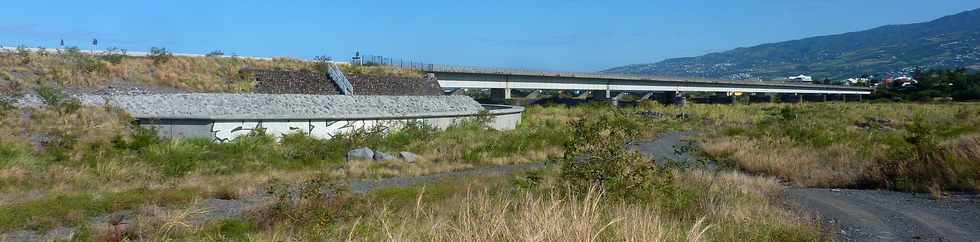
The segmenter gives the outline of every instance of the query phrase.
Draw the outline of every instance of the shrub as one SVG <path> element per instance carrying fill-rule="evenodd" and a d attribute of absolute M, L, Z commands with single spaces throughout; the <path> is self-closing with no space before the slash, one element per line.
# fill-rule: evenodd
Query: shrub
<path fill-rule="evenodd" d="M 907 144 L 891 149 L 888 156 L 876 162 L 869 171 L 868 182 L 877 186 L 908 191 L 921 192 L 952 189 L 959 190 L 976 190 L 976 171 L 980 170 L 980 166 L 969 166 L 970 161 L 962 162 L 962 156 L 956 155 L 956 149 L 970 149 L 970 145 L 964 146 L 941 145 L 939 136 L 940 127 L 924 118 L 920 113 L 906 126 L 907 133 L 905 137 Z"/>
<path fill-rule="evenodd" d="M 658 168 L 654 163 L 646 159 L 640 154 L 627 148 L 627 143 L 638 136 L 640 128 L 635 118 L 624 113 L 616 111 L 590 118 L 573 121 L 570 125 L 573 130 L 570 141 L 565 144 L 565 152 L 561 164 L 561 180 L 569 185 L 575 195 L 587 194 L 592 187 L 597 186 L 609 194 L 610 198 L 631 201 L 644 201 L 649 199 L 649 195 L 661 186 L 670 186 L 670 176 L 665 169 Z"/>
<path fill-rule="evenodd" d="M 252 219 L 260 227 L 267 229 L 282 224 L 317 226 L 327 225 L 350 217 L 352 202 L 352 197 L 348 189 L 349 185 L 344 182 L 334 180 L 325 176 L 317 176 L 301 184 L 298 192 L 291 192 L 289 185 L 278 181 L 271 181 L 267 192 L 274 197 L 274 202 L 269 206 L 252 211 L 250 215 Z"/>
<path fill-rule="evenodd" d="M 112 141 L 113 147 L 119 149 L 139 151 L 149 146 L 161 143 L 162 139 L 158 135 L 157 129 L 147 128 L 137 125 L 132 126 L 133 134 L 128 136 L 118 135 Z"/>
<path fill-rule="evenodd" d="M 220 50 L 215 50 L 210 52 L 205 55 L 207 57 L 219 57 L 224 56 L 224 52 Z"/>
<path fill-rule="evenodd" d="M 152 59 L 154 64 L 157 65 L 165 64 L 173 59 L 173 54 L 170 52 L 165 48 L 152 47 L 150 51 L 149 57 Z"/>
<path fill-rule="evenodd" d="M 31 63 L 31 53 L 27 48 L 26 46 L 21 45 L 16 47 L 16 55 L 20 58 L 21 62 L 21 64 L 26 65 Z"/>
<path fill-rule="evenodd" d="M 209 229 L 205 230 L 205 234 L 213 234 L 222 241 L 248 241 L 248 233 L 257 229 L 257 226 L 253 223 L 249 221 L 240 219 L 233 219 L 231 220 L 224 220 L 212 225 Z"/>
<path fill-rule="evenodd" d="M 54 88 L 46 86 L 41 86 L 36 90 L 39 96 L 46 105 L 57 108 L 59 110 L 64 114 L 69 114 L 75 112 L 81 108 L 81 104 L 80 100 L 70 96 L 59 89 Z"/>
<path fill-rule="evenodd" d="M 124 49 L 120 49 L 116 47 L 111 47 L 105 51 L 100 55 L 98 59 L 114 64 L 121 64 L 127 57 L 126 53 L 128 51 Z"/>

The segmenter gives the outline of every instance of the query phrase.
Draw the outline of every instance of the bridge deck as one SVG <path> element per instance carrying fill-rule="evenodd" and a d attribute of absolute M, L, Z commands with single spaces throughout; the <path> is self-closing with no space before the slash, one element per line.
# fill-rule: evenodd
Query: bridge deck
<path fill-rule="evenodd" d="M 556 72 L 524 70 L 520 69 L 494 68 L 470 67 L 465 67 L 441 65 L 427 65 L 423 70 L 427 72 L 434 73 L 481 75 L 519 76 L 534 77 L 566 78 L 571 79 L 605 80 L 614 81 L 630 81 L 639 84 L 646 81 L 659 82 L 671 82 L 679 84 L 687 83 L 696 84 L 711 84 L 727 86 L 762 86 L 792 88 L 819 89 L 847 90 L 867 92 L 870 93 L 871 88 L 863 87 L 793 83 L 774 81 L 725 80 L 688 77 L 637 76 L 616 74 L 594 73 Z"/>

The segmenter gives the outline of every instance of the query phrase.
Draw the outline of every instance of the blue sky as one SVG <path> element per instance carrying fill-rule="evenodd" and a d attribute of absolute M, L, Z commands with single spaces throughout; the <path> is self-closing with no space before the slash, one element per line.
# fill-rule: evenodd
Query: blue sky
<path fill-rule="evenodd" d="M 882 25 L 921 22 L 980 7 L 980 1 L 974 0 L 686 0 L 667 1 L 507 0 L 486 1 L 450 0 L 382 1 L 373 0 L 337 1 L 296 0 L 292 1 L 204 1 L 121 1 L 65 1 L 33 0 L 4 2 L 0 22 L 0 46 L 18 45 L 56 47 L 62 37 L 67 45 L 88 48 L 92 38 L 99 38 L 101 48 L 112 46 L 142 52 L 152 47 L 165 47 L 173 52 L 204 53 L 214 50 L 253 56 L 287 56 L 304 58 L 323 54 L 345 60 L 357 52 L 419 60 L 432 63 L 574 71 L 595 71 L 627 64 L 655 62 L 666 58 L 690 56 L 777 41 L 862 30 Z"/>

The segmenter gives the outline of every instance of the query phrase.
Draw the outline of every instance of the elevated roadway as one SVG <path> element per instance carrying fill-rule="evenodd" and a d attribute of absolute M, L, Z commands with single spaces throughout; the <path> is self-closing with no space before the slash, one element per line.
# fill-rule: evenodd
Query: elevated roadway
<path fill-rule="evenodd" d="M 510 99 L 512 89 L 539 90 L 600 91 L 605 93 L 597 95 L 606 98 L 613 98 L 615 93 L 641 93 L 664 92 L 676 94 L 686 92 L 705 92 L 723 94 L 741 93 L 770 95 L 775 94 L 806 95 L 836 95 L 851 96 L 851 99 L 858 98 L 862 95 L 871 94 L 872 88 L 861 87 L 766 81 L 738 81 L 689 78 L 634 76 L 591 73 L 546 72 L 506 69 L 477 68 L 428 65 L 422 71 L 434 74 L 443 89 L 490 89 L 495 99 Z"/>

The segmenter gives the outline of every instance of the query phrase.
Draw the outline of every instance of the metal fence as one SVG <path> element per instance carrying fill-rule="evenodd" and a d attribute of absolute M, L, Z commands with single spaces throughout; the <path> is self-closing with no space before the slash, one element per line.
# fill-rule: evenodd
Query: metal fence
<path fill-rule="evenodd" d="M 424 71 L 426 70 L 426 64 L 420 61 L 407 60 L 395 58 L 391 58 L 382 56 L 369 55 L 365 55 L 360 57 L 362 59 L 356 59 L 352 60 L 351 64 L 370 65 L 382 65 L 395 67 L 405 69 L 410 69 Z"/>

